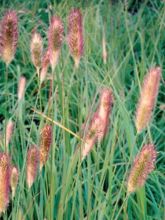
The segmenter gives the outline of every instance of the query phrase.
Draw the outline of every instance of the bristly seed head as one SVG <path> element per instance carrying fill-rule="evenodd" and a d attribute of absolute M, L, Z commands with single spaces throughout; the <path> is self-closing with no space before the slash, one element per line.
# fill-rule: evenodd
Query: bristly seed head
<path fill-rule="evenodd" d="M 43 56 L 42 61 L 42 66 L 40 74 L 40 83 L 41 83 L 45 80 L 47 72 L 50 62 L 49 50 L 47 50 Z"/>
<path fill-rule="evenodd" d="M 12 192 L 12 200 L 14 198 L 18 182 L 19 174 L 18 170 L 16 166 L 12 166 L 11 169 L 10 184 L 10 185 Z"/>
<path fill-rule="evenodd" d="M 18 21 L 17 16 L 15 11 L 10 10 L 8 11 L 7 11 L 3 18 L 1 22 L 0 33 L 0 53 L 3 60 L 6 64 L 7 65 L 9 65 L 12 60 L 13 60 L 16 50 L 18 39 Z"/>
<path fill-rule="evenodd" d="M 39 75 L 39 71 L 41 66 L 42 52 L 43 48 L 43 44 L 41 35 L 35 31 L 33 32 L 35 33 L 32 33 L 31 43 L 30 48 L 31 46 L 31 58 L 34 65 L 37 71 L 38 76 Z"/>
<path fill-rule="evenodd" d="M 108 129 L 110 112 L 111 112 L 113 100 L 113 97 L 112 90 L 107 88 L 105 88 L 101 90 L 100 101 L 98 108 L 94 114 L 91 121 L 84 139 L 84 144 L 82 148 L 82 159 L 84 159 L 88 154 L 90 152 L 94 145 L 97 141 L 101 141 L 106 134 Z"/>
<path fill-rule="evenodd" d="M 99 140 L 101 141 L 106 134 L 108 129 L 109 123 L 110 122 L 109 117 L 112 109 L 113 99 L 113 95 L 112 90 L 108 88 L 105 88 L 101 90 L 100 99 L 100 101 L 97 112 L 99 116 L 102 120 L 102 128 L 103 130 L 102 135 L 99 136 Z"/>
<path fill-rule="evenodd" d="M 0 153 L 0 215 L 2 212 L 4 213 L 8 205 L 9 201 L 9 195 L 10 179 L 10 159 L 8 155 L 9 154 L 4 153 Z"/>
<path fill-rule="evenodd" d="M 70 51 L 70 53 L 73 58 L 75 63 L 75 67 L 78 68 L 81 56 L 82 56 L 83 52 L 84 43 L 83 38 L 83 31 L 82 16 L 81 11 L 78 9 L 72 9 L 69 15 L 68 22 L 68 43 Z"/>
<path fill-rule="evenodd" d="M 63 38 L 64 29 L 63 24 L 59 16 L 53 16 L 51 20 L 50 26 L 48 32 L 48 47 L 50 59 L 50 63 L 53 71 L 55 67 L 57 65 L 60 52 L 61 46 L 62 46 Z"/>
<path fill-rule="evenodd" d="M 152 113 L 156 100 L 158 92 L 161 74 L 161 68 L 159 67 L 154 67 L 156 68 L 151 68 L 149 72 L 147 74 L 144 80 L 143 86 L 142 87 L 141 96 L 138 103 L 135 121 L 137 132 L 139 133 L 147 126 L 150 121 Z"/>
<path fill-rule="evenodd" d="M 24 96 L 25 89 L 26 83 L 26 78 L 23 76 L 21 76 L 19 80 L 18 89 L 18 101 L 22 100 Z"/>
<path fill-rule="evenodd" d="M 90 126 L 88 129 L 87 133 L 84 139 L 84 144 L 82 148 L 82 160 L 87 156 L 99 138 L 99 136 L 102 136 L 103 130 L 103 122 L 102 120 L 97 113 L 97 111 L 93 116 L 91 121 Z"/>
<path fill-rule="evenodd" d="M 136 191 L 136 190 L 144 185 L 149 173 L 151 173 L 153 170 L 155 166 L 155 162 L 157 153 L 154 146 L 155 145 L 149 144 L 143 147 L 141 151 L 136 157 L 134 161 L 133 165 L 131 169 L 130 174 L 128 179 L 127 188 L 128 193 L 130 193 Z"/>
<path fill-rule="evenodd" d="M 44 165 L 45 165 L 48 158 L 49 153 L 51 144 L 52 142 L 52 126 L 48 125 L 45 125 L 42 130 L 40 136 L 40 171 Z"/>
<path fill-rule="evenodd" d="M 26 173 L 26 179 L 28 187 L 31 188 L 32 185 L 37 175 L 38 168 L 39 166 L 39 149 L 34 145 L 32 145 L 29 149 L 27 155 L 27 163 L 26 170 L 27 168 Z"/>
<path fill-rule="evenodd" d="M 11 138 L 13 133 L 14 125 L 13 121 L 10 119 L 7 124 L 6 127 L 5 142 L 7 149 L 9 144 L 11 140 Z"/>

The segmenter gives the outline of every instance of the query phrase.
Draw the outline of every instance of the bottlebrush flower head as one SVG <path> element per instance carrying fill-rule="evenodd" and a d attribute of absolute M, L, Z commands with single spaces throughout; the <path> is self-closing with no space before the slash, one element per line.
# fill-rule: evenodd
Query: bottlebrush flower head
<path fill-rule="evenodd" d="M 98 108 L 97 112 L 99 116 L 102 120 L 102 128 L 103 130 L 102 135 L 99 136 L 99 140 L 102 140 L 105 135 L 106 135 L 108 128 L 110 120 L 109 119 L 110 114 L 112 109 L 113 99 L 113 95 L 112 90 L 108 88 L 105 88 L 101 90 L 100 99 L 99 107 Z"/>
<path fill-rule="evenodd" d="M 40 136 L 40 171 L 44 165 L 45 165 L 48 158 L 49 153 L 51 144 L 52 142 L 52 126 L 48 125 L 45 125 L 42 130 Z"/>
<path fill-rule="evenodd" d="M 9 144 L 11 140 L 11 138 L 13 133 L 14 125 L 13 121 L 10 119 L 7 124 L 6 127 L 5 142 L 7 148 Z"/>
<path fill-rule="evenodd" d="M 10 159 L 8 155 L 9 154 L 4 153 L 0 153 L 0 214 L 5 212 L 6 209 L 8 205 L 9 201 L 9 194 L 10 178 Z"/>
<path fill-rule="evenodd" d="M 103 122 L 100 116 L 96 113 L 94 114 L 89 127 L 86 135 L 84 139 L 84 143 L 82 147 L 82 153 L 81 151 L 82 159 L 82 160 L 87 156 L 99 138 L 99 136 L 102 136 L 104 131 Z"/>
<path fill-rule="evenodd" d="M 24 96 L 25 89 L 26 83 L 26 78 L 23 76 L 21 76 L 19 80 L 18 89 L 18 101 L 22 100 Z"/>
<path fill-rule="evenodd" d="M 106 134 L 108 129 L 110 112 L 111 112 L 113 101 L 113 97 L 112 90 L 107 88 L 103 88 L 100 95 L 100 102 L 97 110 L 94 114 L 86 133 L 84 141 L 85 143 L 82 148 L 82 159 L 84 159 L 88 154 L 93 147 L 96 142 L 102 140 Z"/>
<path fill-rule="evenodd" d="M 151 68 L 147 74 L 144 80 L 144 84 L 143 84 L 141 92 L 141 97 L 140 97 L 137 109 L 135 121 L 137 132 L 140 133 L 148 124 L 149 123 L 156 100 L 158 92 L 161 74 L 161 68 L 159 67 L 154 67 L 156 68 Z"/>
<path fill-rule="evenodd" d="M 80 59 L 83 53 L 83 28 L 82 19 L 82 15 L 79 9 L 72 9 L 69 15 L 68 22 L 68 43 L 70 51 L 70 53 L 73 58 L 75 63 L 75 67 L 78 68 L 80 60 Z"/>
<path fill-rule="evenodd" d="M 128 180 L 127 189 L 128 193 L 130 193 L 136 191 L 136 190 L 144 185 L 149 173 L 150 173 L 153 171 L 157 153 L 154 147 L 154 145 L 150 144 L 146 145 L 145 144 L 141 151 L 136 157 L 132 167 L 130 173 Z"/>
<path fill-rule="evenodd" d="M 0 53 L 3 60 L 6 64 L 7 65 L 9 65 L 12 60 L 13 60 L 16 50 L 18 39 L 18 22 L 17 15 L 15 11 L 9 10 L 11 11 L 7 11 L 3 18 L 1 22 L 0 33 Z"/>
<path fill-rule="evenodd" d="M 42 66 L 40 74 L 40 83 L 41 83 L 45 80 L 47 72 L 50 62 L 49 50 L 47 50 L 44 55 L 42 59 Z"/>
<path fill-rule="evenodd" d="M 39 75 L 39 71 L 41 66 L 42 52 L 43 48 L 43 44 L 41 35 L 35 31 L 32 34 L 30 49 L 31 47 L 31 57 L 33 64 L 35 67 L 37 71 L 38 76 Z"/>
<path fill-rule="evenodd" d="M 17 167 L 13 166 L 12 165 L 11 172 L 10 181 L 10 185 L 12 192 L 12 198 L 14 198 L 17 186 L 18 182 L 19 174 Z"/>
<path fill-rule="evenodd" d="M 30 147 L 27 153 L 27 158 L 26 175 L 26 179 L 28 187 L 31 188 L 32 185 L 37 175 L 38 168 L 39 164 L 39 149 L 34 145 Z"/>
<path fill-rule="evenodd" d="M 63 24 L 59 16 L 53 16 L 51 20 L 50 26 L 48 32 L 48 47 L 50 59 L 50 63 L 53 71 L 54 69 L 57 64 L 60 52 L 61 46 L 62 46 L 63 38 L 64 29 Z"/>

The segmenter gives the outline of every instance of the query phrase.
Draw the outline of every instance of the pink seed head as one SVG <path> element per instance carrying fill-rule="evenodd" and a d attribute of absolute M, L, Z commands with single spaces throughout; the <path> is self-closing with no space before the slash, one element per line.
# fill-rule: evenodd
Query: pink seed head
<path fill-rule="evenodd" d="M 39 152 L 38 148 L 34 145 L 32 145 L 29 149 L 27 153 L 27 163 L 26 178 L 28 187 L 31 188 L 31 187 L 34 182 L 37 175 L 38 168 L 39 164 Z"/>
<path fill-rule="evenodd" d="M 40 171 L 44 165 L 45 165 L 48 158 L 49 153 L 51 144 L 52 142 L 52 126 L 48 125 L 45 125 L 41 131 L 40 138 Z"/>
<path fill-rule="evenodd" d="M 23 76 L 21 76 L 19 80 L 18 89 L 18 101 L 22 100 L 24 96 L 25 89 L 26 83 L 26 78 Z"/>
<path fill-rule="evenodd" d="M 94 114 L 89 127 L 86 135 L 84 139 L 84 143 L 82 147 L 82 160 L 87 156 L 92 149 L 94 145 L 97 141 L 99 138 L 99 137 L 103 135 L 103 122 L 102 120 L 96 112 L 95 114 Z"/>
<path fill-rule="evenodd" d="M 70 53 L 73 58 L 75 63 L 75 67 L 78 68 L 81 56 L 82 56 L 83 52 L 83 44 L 84 46 L 83 37 L 83 31 L 82 16 L 81 11 L 78 9 L 72 9 L 69 15 L 68 22 L 68 43 L 70 51 Z"/>
<path fill-rule="evenodd" d="M 10 184 L 10 185 L 12 192 L 12 198 L 14 198 L 18 182 L 19 174 L 18 170 L 16 166 L 12 166 L 11 169 Z"/>
<path fill-rule="evenodd" d="M 63 24 L 59 16 L 53 16 L 51 20 L 51 21 L 48 32 L 48 47 L 50 59 L 50 63 L 53 71 L 54 69 L 57 64 L 60 52 L 61 46 L 62 46 L 63 38 L 64 29 Z"/>
<path fill-rule="evenodd" d="M 155 149 L 154 145 L 150 144 L 146 145 L 144 145 L 141 151 L 136 157 L 134 161 L 133 165 L 131 169 L 130 174 L 128 179 L 127 188 L 128 193 L 134 192 L 135 191 L 139 188 L 143 186 L 145 183 L 149 173 L 150 173 L 154 170 L 156 158 L 157 153 Z"/>
<path fill-rule="evenodd" d="M 103 89 L 102 89 L 100 97 L 100 101 L 99 106 L 97 112 L 99 116 L 102 120 L 103 121 L 102 125 L 103 129 L 102 135 L 98 138 L 101 140 L 106 134 L 108 129 L 109 123 L 109 117 L 112 110 L 113 98 L 113 94 L 111 89 L 105 88 Z"/>
<path fill-rule="evenodd" d="M 31 57 L 33 64 L 35 67 L 37 71 L 38 76 L 39 74 L 39 70 L 41 66 L 41 60 L 42 56 L 43 44 L 41 35 L 35 31 L 34 32 L 32 35 L 30 49 L 31 47 Z"/>
<path fill-rule="evenodd" d="M 10 177 L 10 159 L 8 155 L 9 154 L 4 153 L 0 153 L 0 215 L 2 212 L 4 213 L 8 205 L 9 201 L 9 193 Z"/>
<path fill-rule="evenodd" d="M 139 133 L 147 126 L 150 121 L 153 109 L 157 98 L 160 80 L 161 74 L 161 68 L 159 67 L 154 67 L 156 68 L 151 68 L 149 72 L 147 74 L 144 80 L 144 82 L 142 87 L 141 94 L 138 105 L 136 114 L 135 123 L 138 134 Z"/>
<path fill-rule="evenodd" d="M 17 15 L 15 11 L 10 10 L 8 11 L 7 11 L 3 18 L 1 22 L 0 33 L 0 53 L 3 60 L 6 64 L 7 65 L 9 65 L 12 60 L 13 60 L 16 50 L 18 39 L 18 22 Z"/>
<path fill-rule="evenodd" d="M 7 148 L 9 144 L 11 140 L 11 138 L 13 133 L 14 125 L 13 121 L 10 119 L 7 124 L 6 127 L 6 131 L 5 140 L 6 146 Z"/>
<path fill-rule="evenodd" d="M 44 55 L 42 59 L 42 66 L 40 74 L 40 83 L 41 83 L 45 80 L 47 72 L 50 62 L 49 50 L 47 50 Z"/>

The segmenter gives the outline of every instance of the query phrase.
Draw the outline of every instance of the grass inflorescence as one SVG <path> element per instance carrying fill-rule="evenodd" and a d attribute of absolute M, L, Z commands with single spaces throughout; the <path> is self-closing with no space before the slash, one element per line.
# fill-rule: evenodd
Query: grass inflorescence
<path fill-rule="evenodd" d="M 162 220 L 164 216 L 164 184 L 165 178 L 163 174 L 164 144 L 164 94 L 164 71 L 165 59 L 164 55 L 165 35 L 165 1 L 147 0 L 136 4 L 132 1 L 73 1 L 23 1 L 13 0 L 0 3 L 1 18 L 0 27 L 0 86 L 1 90 L 0 101 L 1 106 L 0 111 L 0 219 L 50 220 L 57 219 L 140 219 Z"/>

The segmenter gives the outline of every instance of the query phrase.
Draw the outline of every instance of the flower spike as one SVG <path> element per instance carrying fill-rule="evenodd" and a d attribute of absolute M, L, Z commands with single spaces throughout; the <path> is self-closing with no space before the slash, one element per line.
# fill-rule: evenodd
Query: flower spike
<path fill-rule="evenodd" d="M 150 173 L 153 171 L 157 153 L 155 149 L 154 145 L 150 144 L 146 145 L 145 144 L 141 151 L 136 157 L 134 161 L 133 165 L 131 169 L 130 174 L 128 179 L 127 188 L 128 193 L 130 193 L 136 191 L 136 190 L 144 185 L 149 173 Z"/>
<path fill-rule="evenodd" d="M 45 125 L 42 130 L 41 132 L 40 139 L 40 171 L 44 165 L 45 165 L 48 158 L 49 153 L 51 144 L 52 142 L 52 127 L 49 125 Z"/>
<path fill-rule="evenodd" d="M 101 141 L 105 136 L 107 132 L 109 123 L 109 117 L 112 109 L 113 99 L 113 95 L 111 89 L 105 88 L 103 89 L 102 90 L 100 96 L 100 102 L 96 112 L 94 114 L 91 121 L 84 139 L 84 143 L 82 147 L 82 153 L 81 151 L 82 160 L 87 156 L 97 141 Z"/>
<path fill-rule="evenodd" d="M 70 53 L 74 60 L 75 66 L 77 69 L 79 65 L 80 59 L 83 53 L 83 43 L 84 45 L 83 38 L 83 31 L 82 16 L 81 11 L 78 9 L 72 9 L 69 15 L 68 22 L 68 43 L 70 51 Z"/>
<path fill-rule="evenodd" d="M 21 76 L 19 80 L 18 89 L 18 101 L 22 100 L 24 96 L 25 89 L 26 83 L 26 78 L 23 76 Z"/>
<path fill-rule="evenodd" d="M 7 65 L 9 65 L 12 60 L 13 60 L 16 50 L 18 39 L 18 21 L 17 16 L 15 11 L 10 10 L 8 11 L 7 11 L 3 18 L 1 22 L 0 33 L 0 52 L 2 59 L 6 64 Z"/>
<path fill-rule="evenodd" d="M 5 212 L 6 209 L 8 205 L 9 201 L 9 195 L 10 179 L 10 159 L 8 155 L 9 154 L 4 153 L 0 153 L 0 214 Z"/>
<path fill-rule="evenodd" d="M 12 200 L 14 198 L 17 186 L 18 182 L 19 174 L 18 170 L 16 166 L 13 166 L 11 169 L 10 184 L 10 185 L 12 192 Z"/>
<path fill-rule="evenodd" d="M 6 126 L 6 128 L 5 141 L 6 147 L 8 150 L 8 146 L 11 140 L 11 139 L 13 132 L 14 127 L 14 123 L 10 118 Z"/>
<path fill-rule="evenodd" d="M 59 16 L 53 16 L 51 20 L 50 26 L 48 32 L 48 47 L 50 59 L 50 62 L 52 70 L 54 70 L 58 62 L 59 55 L 63 40 L 63 35 L 64 29 L 63 24 Z"/>
<path fill-rule="evenodd" d="M 44 55 L 42 59 L 42 66 L 40 74 L 40 83 L 41 83 L 45 80 L 47 72 L 50 62 L 49 50 L 47 50 Z"/>
<path fill-rule="evenodd" d="M 141 97 L 140 97 L 137 109 L 135 121 L 136 128 L 138 133 L 140 133 L 148 124 L 149 123 L 156 100 L 158 92 L 161 74 L 161 68 L 159 67 L 154 67 L 156 68 L 151 68 L 149 72 L 147 74 L 144 80 L 144 82 L 141 93 Z"/>
<path fill-rule="evenodd" d="M 41 65 L 42 52 L 43 48 L 42 38 L 40 34 L 35 31 L 34 32 L 32 35 L 31 43 L 30 48 L 31 46 L 31 58 L 34 65 L 37 71 L 38 76 L 39 76 L 39 72 Z"/>
<path fill-rule="evenodd" d="M 32 185 L 37 175 L 38 168 L 39 164 L 39 152 L 38 148 L 34 145 L 30 147 L 27 154 L 27 165 L 26 178 L 28 187 L 31 188 Z"/>

